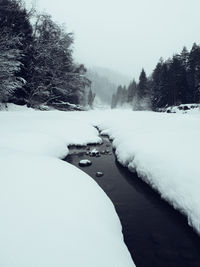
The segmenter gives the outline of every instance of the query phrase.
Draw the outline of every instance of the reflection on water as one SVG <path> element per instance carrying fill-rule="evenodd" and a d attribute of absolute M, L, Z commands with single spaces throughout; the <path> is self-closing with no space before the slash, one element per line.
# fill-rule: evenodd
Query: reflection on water
<path fill-rule="evenodd" d="M 72 147 L 69 154 L 65 160 L 73 164 L 81 169 L 91 176 L 96 181 L 109 197 L 112 201 L 114 205 L 122 224 L 125 242 L 132 256 L 134 261 L 138 267 L 200 267 L 200 237 L 189 227 L 185 218 L 164 201 L 160 197 L 160 196 L 141 180 L 137 176 L 137 174 L 129 172 L 126 168 L 122 167 L 116 160 L 111 147 L 109 147 L 110 141 L 105 137 L 103 145 L 90 146 L 92 150 L 94 147 L 100 150 L 109 150 L 110 154 L 104 154 L 99 157 L 91 157 L 86 154 L 86 147 L 80 148 Z M 80 159 L 91 159 L 93 164 L 89 167 L 82 167 L 78 166 Z M 104 172 L 104 176 L 100 177 L 96 177 L 96 171 Z"/>

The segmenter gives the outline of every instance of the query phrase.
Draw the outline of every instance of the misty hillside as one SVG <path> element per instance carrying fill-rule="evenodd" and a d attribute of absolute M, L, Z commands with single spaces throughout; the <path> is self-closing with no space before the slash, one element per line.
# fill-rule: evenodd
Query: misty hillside
<path fill-rule="evenodd" d="M 99 75 L 107 77 L 110 81 L 116 84 L 126 85 L 127 86 L 132 78 L 127 75 L 125 75 L 120 72 L 112 70 L 113 69 L 106 68 L 95 66 L 94 67 L 93 65 L 92 70 L 96 71 Z"/>
<path fill-rule="evenodd" d="M 93 67 L 88 69 L 87 74 L 88 80 L 89 78 L 92 82 L 91 90 L 104 102 L 110 104 L 111 102 L 112 94 L 115 93 L 119 84 L 126 85 L 130 82 L 130 78 L 129 77 L 109 69 L 104 68 L 100 67 Z"/>

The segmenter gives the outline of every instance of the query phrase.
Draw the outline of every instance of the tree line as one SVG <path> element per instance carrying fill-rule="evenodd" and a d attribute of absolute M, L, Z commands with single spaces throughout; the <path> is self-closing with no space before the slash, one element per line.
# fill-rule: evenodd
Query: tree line
<path fill-rule="evenodd" d="M 52 20 L 51 16 L 47 14 L 38 14 L 35 9 L 27 10 L 24 4 L 21 0 L 0 0 L 0 103 L 6 103 L 10 102 L 18 104 L 26 104 L 32 107 L 37 107 L 42 104 L 51 106 L 69 102 L 73 104 L 88 104 L 92 105 L 94 95 L 89 90 L 89 95 L 86 93 L 90 87 L 90 82 L 86 75 L 86 68 L 81 64 L 76 64 L 73 59 L 72 50 L 73 38 L 73 34 L 66 32 L 64 28 Z"/>
<path fill-rule="evenodd" d="M 185 46 L 181 52 L 181 53 L 173 55 L 173 57 L 166 60 L 160 59 L 152 73 L 148 78 L 143 68 L 140 74 L 139 81 L 137 84 L 135 81 L 131 82 L 128 88 L 120 86 L 117 88 L 117 92 L 112 96 L 112 100 L 111 107 L 113 108 L 121 106 L 127 103 L 132 106 L 134 110 L 144 110 L 148 109 L 157 110 L 171 106 L 189 103 L 200 103 L 200 46 L 195 43 L 194 44 L 189 52 Z"/>

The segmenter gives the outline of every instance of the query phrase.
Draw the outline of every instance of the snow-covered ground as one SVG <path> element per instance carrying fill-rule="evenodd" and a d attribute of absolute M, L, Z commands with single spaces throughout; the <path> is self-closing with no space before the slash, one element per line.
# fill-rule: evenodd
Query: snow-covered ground
<path fill-rule="evenodd" d="M 0 209 L 1 213 L 0 230 L 0 265 L 6 267 L 49 266 L 93 266 L 98 267 L 133 266 L 130 255 L 123 241 L 120 223 L 117 217 L 112 204 L 93 180 L 84 173 L 59 159 L 68 154 L 67 146 L 71 144 L 83 145 L 88 143 L 101 142 L 97 130 L 92 126 L 98 126 L 102 133 L 107 134 L 112 138 L 118 160 L 132 171 L 137 171 L 140 177 L 148 183 L 160 193 L 162 197 L 187 216 L 189 224 L 200 234 L 200 166 L 199 162 L 200 140 L 200 113 L 194 115 L 184 114 L 173 114 L 123 110 L 110 110 L 106 111 L 70 112 L 47 111 L 29 112 L 0 112 L 0 162 L 1 170 L 0 193 Z"/>
<path fill-rule="evenodd" d="M 199 162 L 200 140 L 200 111 L 193 114 L 173 114 L 149 112 L 121 110 L 111 110 L 109 111 L 96 111 L 79 114 L 75 113 L 70 116 L 78 117 L 82 117 L 81 121 L 87 123 L 92 123 L 100 129 L 103 134 L 107 134 L 113 140 L 113 144 L 116 149 L 116 154 L 120 163 L 127 167 L 132 171 L 137 171 L 138 175 L 160 193 L 161 197 L 166 200 L 187 217 L 189 223 L 200 235 L 200 166 Z"/>
<path fill-rule="evenodd" d="M 2 104 L 1 102 L 0 107 L 0 111 L 26 111 L 24 112 L 36 111 L 32 108 L 27 108 L 27 106 L 25 105 L 17 105 L 12 103 Z"/>
<path fill-rule="evenodd" d="M 92 178 L 73 166 L 58 159 L 67 155 L 68 151 L 67 145 L 72 144 L 82 145 L 91 142 L 101 142 L 96 129 L 88 122 L 84 122 L 81 117 L 74 113 L 68 113 L 52 111 L 40 112 L 15 111 L 11 112 L 0 112 L 0 169 L 1 173 L 0 186 L 0 266 L 5 267 L 60 267 L 64 266 L 75 267 L 114 267 L 135 266 L 123 241 L 120 223 L 112 203 Z M 82 112 L 83 117 L 87 112 Z"/>
<path fill-rule="evenodd" d="M 116 111 L 114 112 L 106 112 L 104 118 L 98 125 L 104 134 L 108 134 L 113 140 L 113 144 L 116 149 L 116 153 L 118 160 L 132 171 L 136 171 L 140 177 L 158 191 L 160 192 L 161 196 L 174 206 L 174 207 L 187 216 L 189 224 L 200 234 L 200 165 L 199 161 L 200 141 L 200 112 L 194 115 L 172 114 L 148 112 Z M 96 115 L 96 117 L 100 117 L 100 114 Z"/>

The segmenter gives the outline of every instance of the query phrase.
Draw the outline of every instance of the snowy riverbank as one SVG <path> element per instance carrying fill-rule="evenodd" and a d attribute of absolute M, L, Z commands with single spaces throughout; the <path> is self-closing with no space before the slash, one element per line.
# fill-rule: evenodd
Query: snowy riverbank
<path fill-rule="evenodd" d="M 200 234 L 200 167 L 199 162 L 200 140 L 200 115 L 165 114 L 149 112 L 125 112 L 117 111 L 114 114 L 106 114 L 105 119 L 98 125 L 104 134 L 108 134 L 114 141 L 113 144 L 116 149 L 116 154 L 118 159 L 123 165 L 128 167 L 132 171 L 137 171 L 138 175 L 155 189 L 160 192 L 161 196 L 165 199 L 181 212 L 185 214 L 188 219 L 189 224 Z"/>
<path fill-rule="evenodd" d="M 58 159 L 64 157 L 68 152 L 67 145 L 72 144 L 82 145 L 91 142 L 101 142 L 97 130 L 88 123 L 84 123 L 78 118 L 72 117 L 73 113 L 55 112 L 0 112 L 0 123 L 1 127 L 0 140 L 0 164 L 1 168 L 0 191 L 0 209 L 1 213 L 0 230 L 0 265 L 5 267 L 58 266 L 88 267 L 135 266 L 123 241 L 121 230 L 121 225 L 111 202 L 97 184 L 86 174 L 69 164 Z"/>
<path fill-rule="evenodd" d="M 133 266 L 129 252 L 124 244 L 119 220 L 110 201 L 93 180 L 88 176 L 70 165 L 59 160 L 68 154 L 68 145 L 73 144 L 81 145 L 101 142 L 97 130 L 92 126 L 98 126 L 102 133 L 107 134 L 112 138 L 118 160 L 132 171 L 136 170 L 140 177 L 160 192 L 161 196 L 169 202 L 177 209 L 186 215 L 190 224 L 200 233 L 200 199 L 199 195 L 200 179 L 199 153 L 200 149 L 200 115 L 169 114 L 148 112 L 118 111 L 107 111 L 75 112 L 42 111 L 32 112 L 20 111 L 0 112 L 0 123 L 1 127 L 0 140 L 0 164 L 1 168 L 0 201 L 2 218 L 0 232 L 2 238 L 0 242 L 1 254 L 1 265 L 5 267 L 42 266 L 102 266 Z"/>
<path fill-rule="evenodd" d="M 82 122 L 91 123 L 95 126 L 98 126 L 102 133 L 107 135 L 114 140 L 113 144 L 116 149 L 116 154 L 120 163 L 127 167 L 132 171 L 136 171 L 140 177 L 158 191 L 161 196 L 187 217 L 189 224 L 200 234 L 200 168 L 199 162 L 200 140 L 200 112 L 195 112 L 195 114 L 173 114 L 149 112 L 136 112 L 125 110 L 110 110 L 105 111 L 93 111 L 85 113 L 73 113 L 69 117 L 80 118 Z"/>

